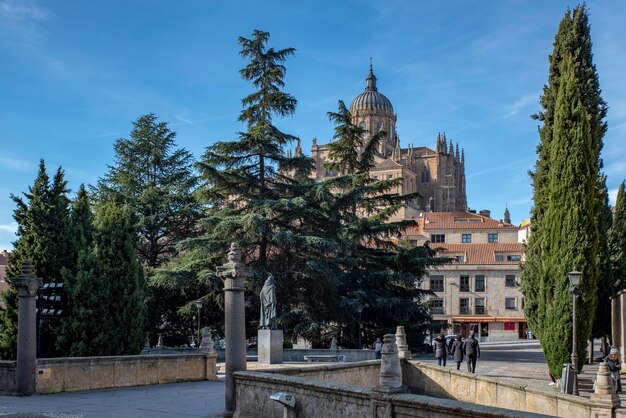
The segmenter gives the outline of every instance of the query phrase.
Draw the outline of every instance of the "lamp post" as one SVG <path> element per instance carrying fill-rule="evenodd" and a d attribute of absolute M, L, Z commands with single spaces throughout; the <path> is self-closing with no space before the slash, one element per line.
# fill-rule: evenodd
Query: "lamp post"
<path fill-rule="evenodd" d="M 198 349 L 200 345 L 200 312 L 203 305 L 203 302 L 200 300 L 196 300 L 195 304 L 197 309 L 197 345 Z"/>
<path fill-rule="evenodd" d="M 359 314 L 358 327 L 358 348 L 361 349 L 363 348 L 362 343 L 362 328 L 361 317 L 363 309 L 363 305 L 359 304 L 357 308 L 358 316 Z"/>
<path fill-rule="evenodd" d="M 577 297 L 580 293 L 578 286 L 582 276 L 581 272 L 574 270 L 566 274 L 572 286 L 570 291 L 573 295 L 573 309 L 572 314 L 573 318 L 572 339 L 572 348 L 571 361 L 574 373 L 573 374 L 574 378 L 572 388 L 572 394 L 578 396 L 579 394 L 577 382 L 577 371 L 578 359 L 577 348 L 576 325 L 576 303 Z"/>

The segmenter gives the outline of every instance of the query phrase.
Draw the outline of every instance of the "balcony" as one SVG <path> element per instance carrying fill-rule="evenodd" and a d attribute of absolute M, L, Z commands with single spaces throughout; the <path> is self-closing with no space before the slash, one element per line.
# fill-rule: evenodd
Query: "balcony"
<path fill-rule="evenodd" d="M 474 313 L 479 314 L 485 314 L 485 307 L 483 307 L 477 306 L 475 309 L 476 312 Z"/>
<path fill-rule="evenodd" d="M 442 307 L 430 307 L 430 313 L 433 314 L 445 314 L 445 309 Z"/>
<path fill-rule="evenodd" d="M 470 310 L 469 307 L 460 307 L 460 314 L 470 314 Z"/>

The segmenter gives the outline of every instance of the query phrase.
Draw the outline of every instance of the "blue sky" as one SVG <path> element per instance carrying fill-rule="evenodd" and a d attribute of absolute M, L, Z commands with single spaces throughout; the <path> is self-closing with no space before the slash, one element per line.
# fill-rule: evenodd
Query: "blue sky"
<path fill-rule="evenodd" d="M 339 98 L 349 103 L 363 90 L 371 55 L 380 91 L 390 99 L 398 116 L 397 128 L 402 144 L 434 147 L 438 131 L 465 148 L 468 202 L 472 209 L 491 209 L 494 217 L 501 217 L 507 203 L 516 224 L 526 218 L 532 204 L 530 183 L 527 173 L 536 160 L 537 123 L 528 116 L 538 110 L 538 99 L 547 77 L 548 60 L 557 26 L 566 8 L 577 3 L 565 1 L 459 1 L 367 0 L 302 2 L 286 1 L 258 1 L 142 0 L 72 1 L 0 0 L 0 249 L 10 249 L 16 227 L 11 215 L 15 207 L 8 195 L 25 191 L 35 178 L 38 159 L 44 158 L 51 172 L 62 165 L 73 191 L 82 183 L 95 183 L 113 161 L 112 143 L 116 138 L 128 136 L 132 121 L 142 114 L 154 112 L 178 133 L 177 142 L 198 156 L 214 141 L 235 139 L 242 126 L 237 122 L 241 99 L 252 90 L 237 73 L 244 63 L 239 56 L 238 35 L 249 36 L 255 28 L 271 32 L 271 47 L 295 47 L 298 53 L 287 62 L 286 90 L 300 101 L 296 115 L 276 122 L 285 131 L 301 137 L 304 149 L 309 150 L 313 136 L 326 143 L 333 133 L 325 112 L 336 110 Z M 612 195 L 626 174 L 626 84 L 624 80 L 626 61 L 626 1 L 588 1 L 595 58 L 604 98 L 610 105 L 603 157 Z"/>

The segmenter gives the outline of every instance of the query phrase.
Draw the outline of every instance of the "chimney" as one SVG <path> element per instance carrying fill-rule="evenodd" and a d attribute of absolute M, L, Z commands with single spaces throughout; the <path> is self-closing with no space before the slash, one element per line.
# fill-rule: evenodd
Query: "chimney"
<path fill-rule="evenodd" d="M 479 211 L 479 215 L 485 217 L 490 218 L 490 210 L 484 209 Z"/>

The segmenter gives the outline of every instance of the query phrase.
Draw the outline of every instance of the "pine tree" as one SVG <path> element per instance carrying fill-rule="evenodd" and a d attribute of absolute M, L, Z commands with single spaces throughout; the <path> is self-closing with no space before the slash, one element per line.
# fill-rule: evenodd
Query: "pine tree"
<path fill-rule="evenodd" d="M 11 196 L 17 207 L 14 212 L 14 218 L 18 225 L 17 239 L 14 243 L 14 249 L 7 268 L 7 282 L 10 283 L 12 278 L 21 275 L 21 267 L 24 260 L 30 259 L 36 276 L 41 277 L 45 283 L 62 281 L 62 269 L 73 266 L 75 261 L 70 242 L 69 211 L 69 200 L 66 195 L 68 191 L 63 171 L 60 167 L 56 172 L 51 183 L 43 160 L 41 159 L 37 176 L 33 185 L 24 195 L 24 199 L 18 196 Z M 0 342 L 0 355 L 4 358 L 14 358 L 16 354 L 17 320 L 17 292 L 11 288 L 2 295 L 5 307 L 0 314 L 1 337 Z M 58 354 L 54 349 L 55 329 L 56 323 L 47 323 L 45 329 L 42 356 L 53 356 Z"/>
<path fill-rule="evenodd" d="M 176 245 L 182 240 L 195 235 L 194 225 L 200 212 L 200 206 L 194 194 L 198 184 L 198 178 L 192 154 L 183 148 L 177 148 L 175 140 L 176 133 L 170 130 L 166 122 L 160 122 L 155 114 L 148 114 L 139 117 L 134 123 L 129 139 L 118 139 L 114 146 L 116 161 L 105 176 L 99 180 L 97 192 L 100 198 L 105 200 L 112 199 L 131 206 L 137 213 L 139 241 L 139 253 L 150 286 L 147 292 L 150 330 L 155 342 L 159 334 L 169 334 L 173 337 L 177 335 L 177 330 L 184 326 L 179 315 L 173 315 L 168 305 L 185 298 L 178 290 L 160 286 L 152 281 L 153 270 L 177 253 Z M 167 341 L 173 343 L 181 341 Z"/>
<path fill-rule="evenodd" d="M 114 166 L 110 166 L 107 174 L 98 181 L 97 195 L 104 201 L 112 199 L 131 206 L 136 212 L 138 218 L 139 254 L 143 263 L 150 268 L 156 268 L 168 257 L 176 253 L 175 245 L 182 239 L 192 234 L 199 207 L 194 195 L 198 180 L 194 167 L 194 160 L 192 154 L 183 148 L 176 148 L 175 138 L 177 134 L 169 129 L 166 122 L 159 122 L 155 114 L 147 114 L 139 117 L 134 123 L 129 139 L 122 138 L 117 140 L 114 146 L 116 162 Z"/>
<path fill-rule="evenodd" d="M 616 291 L 626 288 L 626 205 L 625 182 L 623 181 L 619 187 L 613 213 L 613 223 L 609 233 L 609 243 L 612 271 L 614 281 L 613 288 Z"/>
<path fill-rule="evenodd" d="M 64 344 L 69 344 L 69 354 L 73 356 L 86 356 L 136 354 L 140 351 L 145 341 L 145 283 L 141 263 L 137 254 L 137 244 L 136 221 L 130 207 L 111 202 L 105 202 L 97 209 L 92 248 L 82 250 L 80 254 L 77 273 L 67 290 L 71 312 L 65 323 Z"/>

